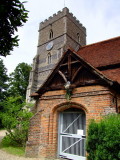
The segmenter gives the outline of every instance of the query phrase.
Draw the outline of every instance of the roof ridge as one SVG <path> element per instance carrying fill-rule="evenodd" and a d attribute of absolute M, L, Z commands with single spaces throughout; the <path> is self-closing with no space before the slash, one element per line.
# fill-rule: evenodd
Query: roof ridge
<path fill-rule="evenodd" d="M 80 47 L 81 48 L 77 51 L 79 52 L 79 50 L 81 50 L 83 48 L 88 47 L 94 45 L 101 44 L 107 42 L 114 41 L 112 40 L 120 39 L 120 36 L 116 37 L 114 37 L 109 39 L 97 42 L 90 44 Z"/>

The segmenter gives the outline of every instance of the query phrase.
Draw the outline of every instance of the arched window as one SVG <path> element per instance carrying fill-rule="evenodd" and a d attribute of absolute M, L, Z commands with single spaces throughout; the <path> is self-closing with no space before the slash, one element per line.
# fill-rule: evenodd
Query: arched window
<path fill-rule="evenodd" d="M 48 53 L 48 64 L 51 64 L 52 60 L 51 62 L 52 59 L 51 58 L 51 53 Z"/>
<path fill-rule="evenodd" d="M 49 39 L 52 39 L 53 37 L 53 30 L 51 29 L 49 33 Z"/>
<path fill-rule="evenodd" d="M 81 34 L 77 33 L 77 40 L 79 44 L 80 42 L 80 35 Z"/>

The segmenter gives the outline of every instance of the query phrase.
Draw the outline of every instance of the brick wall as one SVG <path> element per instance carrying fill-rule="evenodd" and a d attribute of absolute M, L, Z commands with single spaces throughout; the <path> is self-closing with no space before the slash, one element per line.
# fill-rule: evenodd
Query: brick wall
<path fill-rule="evenodd" d="M 36 113 L 31 120 L 29 134 L 29 136 L 26 149 L 26 155 L 32 157 L 36 157 L 57 158 L 57 156 L 58 150 L 57 152 L 58 144 L 58 117 L 59 113 L 67 109 L 72 107 L 84 110 L 86 114 L 86 127 L 88 124 L 90 119 L 94 119 L 98 121 L 98 120 L 102 118 L 100 117 L 109 113 L 115 113 L 116 111 L 116 104 L 114 100 L 113 102 L 114 95 L 108 88 L 97 85 L 95 86 L 88 86 L 74 89 L 72 97 L 70 101 L 65 100 L 65 91 L 61 90 L 62 91 L 50 91 L 44 94 L 39 100 L 38 105 L 37 103 Z"/>

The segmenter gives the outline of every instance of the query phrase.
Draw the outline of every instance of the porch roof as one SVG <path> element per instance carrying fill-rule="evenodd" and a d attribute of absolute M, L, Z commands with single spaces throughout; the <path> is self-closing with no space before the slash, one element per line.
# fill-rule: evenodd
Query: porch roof
<path fill-rule="evenodd" d="M 95 79 L 94 79 L 98 84 L 98 79 L 105 84 L 110 87 L 115 88 L 113 89 L 118 90 L 119 87 L 120 89 L 120 87 L 119 83 L 118 83 L 116 78 L 112 79 L 112 74 L 109 73 L 104 71 L 102 72 L 98 70 L 98 69 L 94 67 L 86 60 L 79 54 L 72 50 L 73 49 L 68 49 L 67 52 L 65 52 L 58 63 L 55 67 L 53 71 L 50 74 L 47 79 L 44 83 L 36 92 L 37 93 L 30 95 L 33 97 L 37 97 L 41 95 L 45 92 L 50 90 L 51 89 L 52 91 L 53 84 L 51 88 L 50 84 L 56 82 L 53 79 L 55 79 L 56 76 L 56 81 L 58 80 L 57 76 L 55 75 L 61 75 L 61 76 L 64 80 L 66 82 L 68 81 L 66 78 L 64 73 L 63 73 L 59 70 L 61 66 L 66 64 L 70 65 L 69 67 L 68 65 L 68 68 L 72 68 L 71 67 L 70 63 L 72 64 L 74 62 L 70 62 L 72 61 L 65 62 L 65 59 L 67 59 L 69 60 L 69 56 L 75 57 L 76 61 L 74 61 L 75 64 L 77 60 L 78 61 L 79 61 L 82 66 L 80 66 L 78 66 L 78 68 L 74 74 L 73 77 L 77 76 L 75 74 L 79 75 L 79 70 L 81 70 L 81 67 L 83 68 L 84 67 L 88 69 L 92 74 L 98 78 L 97 80 Z M 64 85 L 62 83 L 63 88 L 59 88 L 57 84 L 54 84 L 54 90 L 60 89 L 64 89 Z M 77 85 L 74 83 L 70 86 L 74 88 L 79 86 L 81 84 Z M 69 81 L 72 81 L 72 77 L 70 80 L 69 78 Z M 91 84 L 92 80 L 91 83 L 89 80 L 88 84 L 90 82 Z M 67 71 L 70 72 L 72 71 Z M 114 73 L 115 74 L 117 71 Z"/>

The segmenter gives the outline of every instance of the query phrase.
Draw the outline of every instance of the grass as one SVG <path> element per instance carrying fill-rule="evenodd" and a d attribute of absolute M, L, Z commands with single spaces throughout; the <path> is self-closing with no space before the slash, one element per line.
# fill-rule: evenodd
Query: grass
<path fill-rule="evenodd" d="M 9 136 L 5 136 L 1 141 L 1 137 L 0 140 L 0 149 L 1 149 L 6 152 L 10 154 L 16 155 L 19 156 L 24 156 L 25 154 L 25 147 L 12 146 L 11 144 L 12 144 L 10 139 Z M 1 132 L 3 129 L 0 130 Z M 4 137 L 4 134 L 3 135 Z"/>
<path fill-rule="evenodd" d="M 25 148 L 23 147 L 17 147 L 4 145 L 1 143 L 0 144 L 0 149 L 1 149 L 6 152 L 10 154 L 16 155 L 19 156 L 24 156 L 25 154 Z"/>
<path fill-rule="evenodd" d="M 24 156 L 25 154 L 25 149 L 21 147 L 17 147 L 9 146 L 10 147 L 5 147 L 1 149 L 5 151 L 8 153 L 19 156 Z"/>

